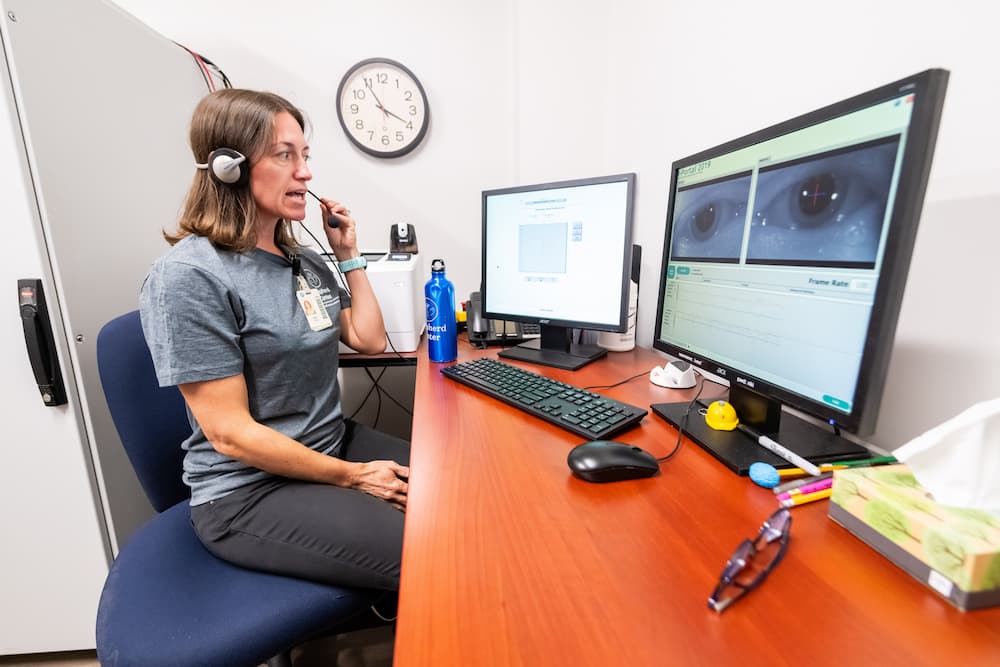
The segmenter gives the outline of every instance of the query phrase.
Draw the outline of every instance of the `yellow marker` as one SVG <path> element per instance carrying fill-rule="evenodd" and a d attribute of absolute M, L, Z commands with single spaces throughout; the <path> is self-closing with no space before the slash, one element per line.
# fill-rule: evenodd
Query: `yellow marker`
<path fill-rule="evenodd" d="M 899 463 L 895 457 L 889 455 L 869 458 L 823 464 L 819 465 L 820 472 L 828 472 L 846 468 L 870 466 Z M 787 469 L 779 469 L 779 477 L 796 477 L 810 474 L 800 468 L 789 468 Z"/>
<path fill-rule="evenodd" d="M 819 500 L 825 499 L 830 497 L 833 489 L 829 488 L 816 492 L 796 495 L 780 502 L 781 507 L 791 507 Z"/>
<path fill-rule="evenodd" d="M 785 469 L 778 469 L 779 477 L 794 477 L 807 475 L 811 474 L 800 468 L 787 468 Z M 818 466 L 821 473 L 847 468 L 849 466 L 842 464 L 822 464 Z"/>

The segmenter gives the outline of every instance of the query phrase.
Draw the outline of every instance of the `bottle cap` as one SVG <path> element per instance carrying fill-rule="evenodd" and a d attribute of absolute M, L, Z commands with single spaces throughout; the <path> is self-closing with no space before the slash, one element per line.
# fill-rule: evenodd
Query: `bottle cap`
<path fill-rule="evenodd" d="M 440 259 L 433 259 L 431 266 L 432 272 L 441 272 L 445 271 L 445 265 L 444 260 Z"/>

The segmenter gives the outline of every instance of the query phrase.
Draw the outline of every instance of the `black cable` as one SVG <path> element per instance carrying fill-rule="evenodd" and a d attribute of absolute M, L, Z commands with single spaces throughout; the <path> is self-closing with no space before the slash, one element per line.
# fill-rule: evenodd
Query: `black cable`
<path fill-rule="evenodd" d="M 341 284 L 350 297 L 351 292 L 344 275 L 339 267 L 339 263 L 336 259 L 335 255 L 332 251 L 328 252 L 325 251 L 324 246 L 319 240 L 308 228 L 303 221 L 299 221 L 301 226 L 317 245 L 321 252 L 328 257 L 333 257 L 333 261 L 330 262 L 339 276 Z"/>
<path fill-rule="evenodd" d="M 199 54 L 202 60 L 214 70 L 215 72 L 219 74 L 223 82 L 224 87 L 228 88 L 232 88 L 231 82 L 223 71 L 213 62 L 207 58 Z"/>
<path fill-rule="evenodd" d="M 355 410 L 347 419 L 353 419 L 361 410 L 365 406 L 373 391 L 376 391 L 378 381 L 385 372 L 386 368 L 384 366 L 381 371 L 359 405 Z"/>
<path fill-rule="evenodd" d="M 381 411 L 382 405 L 382 390 L 378 385 L 377 381 L 373 380 L 374 384 L 376 388 L 376 394 L 377 404 L 375 417 L 371 426 L 372 429 L 377 429 L 380 418 Z"/>
<path fill-rule="evenodd" d="M 390 348 L 391 348 L 393 353 L 400 359 L 405 359 L 401 353 L 396 349 L 390 337 L 387 332 L 386 338 Z"/>
<path fill-rule="evenodd" d="M 333 260 L 330 262 L 335 268 L 340 277 L 340 281 L 348 295 L 351 295 L 346 279 L 341 271 L 335 256 L 332 252 L 328 253 L 323 249 L 323 244 L 317 238 L 308 228 L 303 221 L 299 221 L 301 226 L 313 240 L 327 258 L 333 256 Z M 387 332 L 386 337 L 389 346 L 397 357 L 401 359 L 405 359 L 401 353 L 396 349 L 390 337 Z"/>
<path fill-rule="evenodd" d="M 406 407 L 399 401 L 392 396 L 389 392 L 379 385 L 377 390 L 381 392 L 407 414 L 411 417 L 413 416 L 412 411 Z M 376 380 L 370 371 L 370 369 L 366 367 L 364 370 L 373 383 L 378 384 L 378 380 Z"/>
<path fill-rule="evenodd" d="M 583 387 L 582 390 L 605 389 L 613 388 L 627 383 L 640 377 L 649 375 L 649 371 L 645 371 L 615 383 L 607 385 L 598 385 Z"/>
<path fill-rule="evenodd" d="M 661 463 L 665 462 L 673 458 L 679 450 L 682 438 L 683 431 L 685 427 L 692 408 L 697 402 L 705 385 L 706 379 L 700 373 L 698 374 L 702 379 L 699 388 L 692 400 L 688 403 L 678 428 L 677 440 L 674 447 L 669 454 L 656 460 Z"/>

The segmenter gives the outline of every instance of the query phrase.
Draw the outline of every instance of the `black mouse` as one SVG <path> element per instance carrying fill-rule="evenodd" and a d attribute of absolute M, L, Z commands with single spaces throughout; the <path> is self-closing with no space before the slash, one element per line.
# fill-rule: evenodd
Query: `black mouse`
<path fill-rule="evenodd" d="M 607 482 L 643 478 L 655 475 L 659 469 L 659 463 L 653 455 L 638 447 L 619 442 L 599 440 L 587 442 L 577 446 L 570 451 L 567 458 L 567 463 L 574 474 L 582 479 L 592 482 Z"/>

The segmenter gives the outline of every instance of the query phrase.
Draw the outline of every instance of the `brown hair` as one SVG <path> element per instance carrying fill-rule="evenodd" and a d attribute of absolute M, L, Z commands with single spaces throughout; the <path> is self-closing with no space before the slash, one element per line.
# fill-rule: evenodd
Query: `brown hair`
<path fill-rule="evenodd" d="M 221 89 L 204 97 L 195 108 L 190 125 L 189 140 L 195 162 L 205 164 L 211 151 L 223 147 L 238 151 L 247 157 L 248 168 L 262 157 L 274 139 L 274 120 L 279 113 L 286 112 L 292 115 L 305 132 L 306 125 L 303 113 L 283 97 L 271 93 L 240 89 Z M 221 248 L 239 253 L 256 247 L 256 207 L 249 185 L 235 187 L 214 181 L 206 169 L 198 168 L 188 192 L 176 233 L 163 232 L 171 246 L 190 234 L 205 237 Z M 275 243 L 288 248 L 296 248 L 298 244 L 292 232 L 291 221 L 281 219 L 275 230 Z"/>

